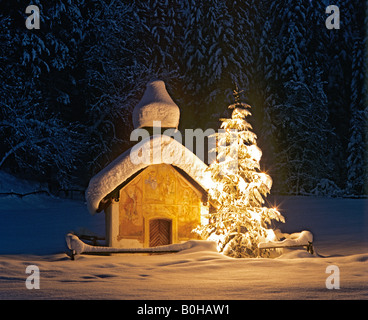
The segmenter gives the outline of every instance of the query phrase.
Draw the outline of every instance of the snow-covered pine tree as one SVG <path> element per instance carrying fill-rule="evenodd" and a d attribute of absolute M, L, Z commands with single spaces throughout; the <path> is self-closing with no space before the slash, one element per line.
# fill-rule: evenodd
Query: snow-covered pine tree
<path fill-rule="evenodd" d="M 320 34 L 327 31 L 320 15 L 321 3 L 306 3 L 300 0 L 281 1 L 264 2 L 263 9 L 267 17 L 260 41 L 262 45 L 259 57 L 259 70 L 264 76 L 262 91 L 264 95 L 263 114 L 263 124 L 261 128 L 260 141 L 263 145 L 267 145 L 267 150 L 273 148 L 271 161 L 267 156 L 267 163 L 273 165 L 274 174 L 278 177 L 275 187 L 279 191 L 297 193 L 310 191 L 318 185 L 326 176 L 328 171 L 333 174 L 336 162 L 332 154 L 337 155 L 335 135 L 329 123 L 328 102 L 324 89 L 324 60 L 326 56 L 325 48 L 315 39 L 324 39 Z M 324 152 L 316 155 L 314 149 L 319 144 Z M 330 186 L 334 186 L 336 174 L 331 176 Z M 310 26 L 310 18 L 315 22 Z"/>
<path fill-rule="evenodd" d="M 347 194 L 360 195 L 364 193 L 364 189 L 367 182 L 367 160 L 365 156 L 367 145 L 365 134 L 367 128 L 364 110 L 364 99 L 363 95 L 364 81 L 364 68 L 363 45 L 363 40 L 359 37 L 357 37 L 354 44 L 352 62 L 351 102 L 350 109 L 351 118 L 350 121 L 350 136 L 348 145 L 347 172 Z"/>
<path fill-rule="evenodd" d="M 147 1 L 138 1 L 134 3 L 134 14 L 138 21 L 137 30 L 140 30 L 137 34 L 141 42 L 140 45 L 145 49 L 140 52 L 142 61 L 153 71 L 159 76 L 166 75 L 169 71 L 173 71 L 177 70 L 178 57 L 181 55 L 181 49 L 179 37 L 182 27 L 182 3 L 177 0 L 151 0 Z"/>
<path fill-rule="evenodd" d="M 338 5 L 340 9 L 340 30 L 328 30 L 324 28 L 327 38 L 325 48 L 327 55 L 327 61 L 324 68 L 325 72 L 325 81 L 326 79 L 325 92 L 329 98 L 328 105 L 330 112 L 330 122 L 334 127 L 340 143 L 342 147 L 342 151 L 339 156 L 340 159 L 335 159 L 342 164 L 338 171 L 342 173 L 341 182 L 345 183 L 347 179 L 346 162 L 348 155 L 347 151 L 349 142 L 348 136 L 350 128 L 350 118 L 351 94 L 352 70 L 353 56 L 352 51 L 354 47 L 355 36 L 354 34 L 356 29 L 363 30 L 364 22 L 364 5 L 367 1 L 360 1 L 340 0 Z"/>
<path fill-rule="evenodd" d="M 343 39 L 354 49 L 350 53 L 349 57 L 351 61 L 351 75 L 350 90 L 348 97 L 350 101 L 349 112 L 350 119 L 349 128 L 349 136 L 347 148 L 347 159 L 346 163 L 347 175 L 346 193 L 354 195 L 361 195 L 366 192 L 368 167 L 368 162 L 367 141 L 368 137 L 367 132 L 367 121 L 368 115 L 366 91 L 367 87 L 367 62 L 365 54 L 367 54 L 367 39 L 367 16 L 364 17 L 364 12 L 368 12 L 368 5 L 367 1 L 362 1 L 355 5 L 347 1 L 345 10 L 349 12 L 347 31 L 349 31 L 349 38 Z"/>
<path fill-rule="evenodd" d="M 78 5 L 70 0 L 61 0 L 45 3 L 38 1 L 33 1 L 40 9 L 41 28 L 36 32 L 26 29 L 24 24 L 25 18 L 24 10 L 26 6 L 23 1 L 16 0 L 11 4 L 5 3 L 2 11 L 7 18 L 0 31 L 3 41 L 0 51 L 4 49 L 5 54 L 1 54 L 0 67 L 4 75 L 0 91 L 1 103 L 0 128 L 1 145 L 0 150 L 0 166 L 14 172 L 26 174 L 30 178 L 46 181 L 62 187 L 69 186 L 76 169 L 75 165 L 85 141 L 80 123 L 73 118 L 72 113 L 79 108 L 70 108 L 70 93 L 76 89 L 71 76 L 76 60 L 76 52 L 80 49 L 81 31 L 80 21 L 81 17 Z M 63 28 L 58 28 L 63 20 Z"/>
<path fill-rule="evenodd" d="M 273 106 L 279 101 L 279 97 L 280 91 L 277 87 L 278 83 L 276 79 L 278 74 L 276 70 L 278 66 L 279 47 L 276 42 L 271 18 L 265 20 L 261 30 L 259 54 L 256 60 L 257 62 L 257 69 L 258 85 L 259 89 L 257 90 L 260 94 L 260 101 L 255 105 L 253 104 L 260 114 L 258 137 L 258 141 L 267 151 L 263 160 L 266 164 L 271 165 L 275 162 L 274 157 L 276 155 L 277 147 L 275 130 L 276 132 L 276 127 L 272 119 Z M 262 6 L 260 12 L 266 16 L 266 10 L 267 6 Z"/>
<path fill-rule="evenodd" d="M 240 1 L 225 1 L 215 0 L 210 2 L 189 0 L 185 0 L 184 13 L 186 20 L 182 43 L 183 52 L 181 69 L 185 77 L 184 89 L 187 96 L 187 105 L 193 109 L 193 113 L 206 122 L 196 124 L 205 127 L 216 125 L 208 122 L 208 115 L 222 112 L 217 106 L 227 103 L 231 100 L 232 89 L 235 83 L 247 88 L 249 84 L 249 72 L 248 67 L 251 62 L 251 50 L 250 41 L 247 37 L 250 33 L 250 17 L 248 11 L 248 4 Z"/>
<path fill-rule="evenodd" d="M 80 60 L 86 72 L 85 89 L 88 94 L 85 98 L 87 106 L 84 117 L 84 121 L 87 127 L 86 132 L 89 138 L 87 146 L 88 154 L 85 161 L 89 170 L 94 174 L 95 170 L 99 170 L 120 153 L 129 143 L 129 134 L 132 130 L 131 111 L 138 99 L 150 75 L 149 69 L 144 65 L 145 46 L 140 37 L 143 28 L 135 15 L 136 5 L 125 1 L 106 1 L 97 0 L 93 7 L 87 11 L 86 16 L 89 32 L 84 44 L 88 49 Z"/>
<path fill-rule="evenodd" d="M 287 96 L 285 88 L 285 83 L 291 80 L 298 81 L 304 78 L 304 70 L 307 65 L 305 61 L 309 58 L 304 53 L 306 50 L 306 43 L 304 39 L 306 35 L 306 4 L 302 1 L 299 0 L 295 1 L 260 1 L 258 5 L 260 13 L 265 17 L 263 25 L 260 28 L 261 35 L 259 38 L 260 44 L 259 54 L 257 58 L 257 66 L 261 96 L 260 100 L 256 106 L 259 114 L 255 114 L 256 119 L 258 118 L 260 123 L 258 132 L 259 142 L 267 151 L 264 160 L 265 164 L 272 167 L 275 175 L 280 177 L 274 185 L 278 191 L 286 189 L 285 182 L 281 175 L 280 168 L 275 166 L 277 155 L 284 150 L 285 145 L 281 146 L 279 139 L 279 134 L 276 121 L 275 106 L 283 104 Z M 285 168 L 289 165 L 286 163 L 279 163 Z"/>
<path fill-rule="evenodd" d="M 365 122 L 367 126 L 368 120 L 368 3 L 366 2 L 365 8 L 364 31 L 363 29 L 364 36 L 364 40 L 363 45 L 365 49 L 364 50 L 364 59 L 363 57 L 364 64 L 363 62 L 364 68 L 363 70 L 364 72 L 363 95 L 364 112 Z M 366 146 L 364 155 L 367 163 L 368 161 L 368 149 Z M 365 137 L 366 145 L 368 145 L 368 130 L 366 130 L 365 133 Z M 364 189 L 364 193 L 368 195 L 368 183 L 366 183 Z M 366 181 L 368 181 L 368 172 L 366 172 Z"/>
<path fill-rule="evenodd" d="M 209 190 L 210 199 L 216 204 L 216 212 L 210 214 L 209 223 L 198 227 L 195 231 L 203 237 L 216 241 L 220 252 L 233 257 L 256 257 L 258 253 L 258 243 L 266 239 L 275 240 L 275 235 L 273 230 L 269 228 L 272 220 L 284 222 L 284 218 L 276 208 L 269 208 L 264 206 L 264 198 L 270 191 L 272 184 L 272 178 L 267 174 L 260 171 L 260 160 L 262 153 L 256 143 L 256 134 L 251 131 L 252 127 L 245 118 L 251 114 L 249 110 L 250 106 L 241 102 L 239 98 L 239 92 L 234 91 L 235 103 L 228 107 L 233 110 L 231 118 L 222 119 L 221 131 L 217 135 L 217 160 L 208 167 L 213 183 Z"/>
<path fill-rule="evenodd" d="M 333 180 L 334 164 L 331 158 L 335 151 L 331 146 L 331 141 L 334 133 L 328 122 L 327 98 L 323 90 L 323 84 L 320 78 L 320 73 L 317 69 L 312 77 L 309 71 L 306 81 L 290 81 L 285 83 L 285 92 L 288 96 L 282 104 L 274 106 L 274 122 L 278 129 L 276 133 L 279 146 L 276 162 L 280 179 L 284 181 L 284 191 L 294 194 L 300 194 L 311 193 L 320 183 L 324 179 L 331 179 L 328 193 L 333 192 L 332 188 L 336 186 Z"/>

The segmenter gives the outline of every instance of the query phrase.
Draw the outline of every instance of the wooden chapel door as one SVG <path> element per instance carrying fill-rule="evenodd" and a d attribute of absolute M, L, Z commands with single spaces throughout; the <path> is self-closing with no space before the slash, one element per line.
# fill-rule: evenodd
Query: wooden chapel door
<path fill-rule="evenodd" d="M 172 225 L 171 220 L 165 219 L 151 219 L 149 225 L 149 238 L 150 236 L 149 246 L 152 247 L 171 244 L 171 233 Z"/>

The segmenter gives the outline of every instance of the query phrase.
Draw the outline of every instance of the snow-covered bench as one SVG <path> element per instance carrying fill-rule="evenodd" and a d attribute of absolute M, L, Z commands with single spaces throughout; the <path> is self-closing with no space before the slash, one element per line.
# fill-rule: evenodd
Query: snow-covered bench
<path fill-rule="evenodd" d="M 284 240 L 278 241 L 272 241 L 262 242 L 258 244 L 258 254 L 260 257 L 261 250 L 270 249 L 283 248 L 302 247 L 306 247 L 307 252 L 314 254 L 313 241 L 313 234 L 308 231 L 302 231 L 302 232 L 290 234 L 284 233 L 279 233 L 281 232 L 276 233 L 277 238 L 280 239 L 285 238 Z"/>
<path fill-rule="evenodd" d="M 87 244 L 80 240 L 78 236 L 72 233 L 68 233 L 65 238 L 68 247 L 70 251 L 70 256 L 73 261 L 75 256 L 75 255 L 86 254 L 100 254 L 123 253 L 173 253 L 188 249 L 192 247 L 192 242 L 190 241 L 183 243 L 167 245 L 147 248 L 120 248 L 99 246 L 95 246 Z"/>

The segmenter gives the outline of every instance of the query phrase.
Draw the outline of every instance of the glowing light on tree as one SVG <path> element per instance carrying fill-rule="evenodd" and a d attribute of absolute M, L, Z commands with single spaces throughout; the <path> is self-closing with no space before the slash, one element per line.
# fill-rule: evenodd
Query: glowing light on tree
<path fill-rule="evenodd" d="M 222 130 L 216 134 L 218 142 L 216 148 L 217 160 L 208 167 L 208 173 L 212 181 L 209 187 L 209 195 L 211 200 L 216 206 L 216 212 L 210 214 L 208 223 L 194 230 L 203 237 L 217 242 L 219 251 L 227 255 L 235 257 L 255 257 L 258 253 L 258 243 L 264 241 L 275 240 L 276 236 L 270 226 L 272 220 L 284 222 L 284 218 L 276 207 L 270 208 L 264 206 L 265 198 L 270 191 L 272 184 L 272 179 L 268 174 L 260 171 L 260 161 L 262 152 L 256 143 L 256 136 L 252 131 L 252 126 L 244 119 L 250 115 L 250 106 L 239 101 L 239 92 L 233 91 L 236 103 L 229 106 L 233 111 L 230 119 L 220 119 Z"/>

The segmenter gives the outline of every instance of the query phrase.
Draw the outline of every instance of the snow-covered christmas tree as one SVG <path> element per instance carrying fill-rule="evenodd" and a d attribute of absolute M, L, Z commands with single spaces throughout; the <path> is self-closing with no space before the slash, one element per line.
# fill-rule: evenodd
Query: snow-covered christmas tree
<path fill-rule="evenodd" d="M 235 103 L 228 108 L 233 109 L 231 119 L 219 119 L 222 121 L 221 130 L 216 134 L 217 138 L 217 160 L 208 167 L 213 183 L 209 190 L 209 195 L 212 202 L 216 204 L 216 212 L 210 214 L 208 224 L 198 227 L 195 231 L 203 237 L 217 242 L 219 251 L 233 257 L 256 257 L 258 253 L 258 243 L 268 240 L 275 240 L 275 235 L 270 226 L 272 220 L 284 222 L 284 218 L 276 208 L 269 208 L 264 206 L 264 198 L 270 191 L 272 184 L 272 178 L 267 174 L 260 171 L 260 161 L 262 153 L 256 143 L 256 137 L 249 122 L 245 118 L 251 115 L 249 110 L 250 106 L 241 102 L 239 98 L 239 92 L 234 91 Z"/>

